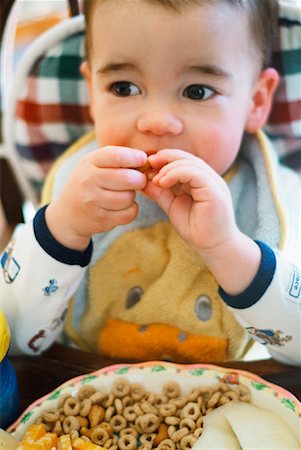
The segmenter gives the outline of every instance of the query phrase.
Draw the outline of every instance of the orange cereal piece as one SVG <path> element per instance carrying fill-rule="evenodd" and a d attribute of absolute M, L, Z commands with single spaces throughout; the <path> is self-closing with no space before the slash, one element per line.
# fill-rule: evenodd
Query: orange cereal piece
<path fill-rule="evenodd" d="M 107 450 L 102 447 L 92 443 L 80 438 L 77 438 L 72 442 L 73 450 Z"/>
<path fill-rule="evenodd" d="M 68 435 L 63 435 L 59 437 L 58 450 L 73 450 L 70 436 Z"/>
<path fill-rule="evenodd" d="M 46 434 L 46 431 L 43 425 L 41 424 L 31 424 L 25 433 L 23 439 L 21 443 L 23 444 L 30 443 L 28 444 L 33 443 L 35 442 Z"/>
<path fill-rule="evenodd" d="M 17 450 L 50 450 L 57 449 L 57 436 L 53 433 L 47 433 L 46 435 L 41 438 L 37 441 L 33 443 L 22 443 L 17 446 Z M 47 434 L 50 435 L 51 434 L 55 436 L 47 436 Z M 71 449 L 72 450 L 72 446 Z"/>
<path fill-rule="evenodd" d="M 36 441 L 34 445 L 38 445 L 41 446 L 36 449 L 41 448 L 41 450 L 52 450 L 54 447 L 55 449 L 57 448 L 58 438 L 56 434 L 57 433 L 51 433 L 49 432 L 47 433 L 37 441 Z"/>

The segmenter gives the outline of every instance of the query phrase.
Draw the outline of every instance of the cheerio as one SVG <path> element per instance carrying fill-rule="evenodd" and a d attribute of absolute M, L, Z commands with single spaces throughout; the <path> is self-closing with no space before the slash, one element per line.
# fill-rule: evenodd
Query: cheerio
<path fill-rule="evenodd" d="M 16 375 L 15 371 L 7 356 L 10 343 L 10 330 L 6 319 L 1 309 L 0 310 L 0 428 L 6 429 L 17 417 L 19 412 L 19 396 Z"/>

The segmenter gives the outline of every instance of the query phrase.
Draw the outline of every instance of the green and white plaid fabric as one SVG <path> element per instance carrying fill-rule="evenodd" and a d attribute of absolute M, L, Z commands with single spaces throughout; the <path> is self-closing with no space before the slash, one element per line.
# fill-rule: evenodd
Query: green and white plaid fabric
<path fill-rule="evenodd" d="M 92 127 L 88 106 L 88 97 L 85 83 L 79 71 L 80 64 L 84 57 L 84 17 L 78 16 L 63 23 L 46 32 L 46 36 L 41 36 L 28 51 L 16 77 L 14 114 L 13 129 L 9 132 L 26 175 L 38 192 L 50 165 L 70 145 Z M 282 160 L 301 171 L 301 2 L 297 0 L 280 0 L 279 33 L 273 55 L 273 64 L 278 70 L 281 76 L 280 85 L 275 96 L 273 107 L 266 130 L 276 147 Z"/>

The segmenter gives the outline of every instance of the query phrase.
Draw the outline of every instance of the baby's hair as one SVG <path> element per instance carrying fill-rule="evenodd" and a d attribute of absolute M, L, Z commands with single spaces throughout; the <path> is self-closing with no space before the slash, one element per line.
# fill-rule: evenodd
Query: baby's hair
<path fill-rule="evenodd" d="M 242 16 L 247 18 L 250 26 L 250 31 L 255 41 L 255 45 L 260 63 L 261 69 L 265 69 L 270 65 L 274 38 L 276 33 L 278 13 L 278 0 L 137 0 L 153 5 L 157 5 L 180 14 L 183 9 L 193 5 L 217 4 L 222 2 L 234 8 L 239 8 Z M 111 2 L 126 1 L 124 0 L 84 0 L 84 6 L 83 10 L 86 22 L 86 54 L 88 59 L 91 52 L 92 43 L 91 42 L 91 20 L 93 16 L 93 12 L 94 8 L 97 4 Z M 229 27 L 229 24 L 224 25 Z"/>

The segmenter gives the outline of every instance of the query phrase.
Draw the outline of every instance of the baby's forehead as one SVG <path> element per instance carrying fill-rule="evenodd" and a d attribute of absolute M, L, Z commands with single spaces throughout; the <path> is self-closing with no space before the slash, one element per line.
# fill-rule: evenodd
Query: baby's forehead
<path fill-rule="evenodd" d="M 130 53 L 133 46 L 138 48 L 144 46 L 144 51 L 152 41 L 158 41 L 158 46 L 155 50 L 159 55 L 161 49 L 168 46 L 173 40 L 178 46 L 175 50 L 170 47 L 177 59 L 177 50 L 193 54 L 193 49 L 201 49 L 204 54 L 208 51 L 219 53 L 224 51 L 224 41 L 232 39 L 233 45 L 228 47 L 227 52 L 237 52 L 237 46 L 244 46 L 244 50 L 240 56 L 249 55 L 253 51 L 252 38 L 246 17 L 236 9 L 228 6 L 225 0 L 199 1 L 192 0 L 178 10 L 167 7 L 163 7 L 164 1 L 156 0 L 152 1 L 146 0 L 123 0 L 122 4 L 120 0 L 98 0 L 88 32 L 94 48 L 95 43 L 100 51 L 104 47 L 110 47 L 112 51 L 117 48 Z M 218 4 L 223 5 L 218 9 Z M 146 53 L 143 57 L 149 57 Z"/>

